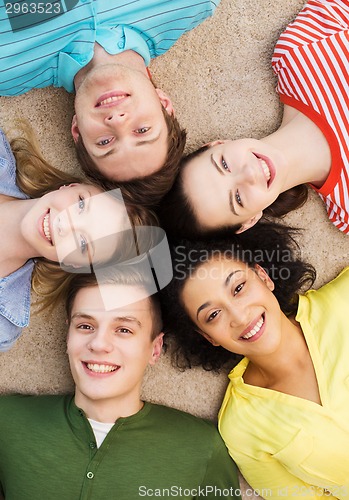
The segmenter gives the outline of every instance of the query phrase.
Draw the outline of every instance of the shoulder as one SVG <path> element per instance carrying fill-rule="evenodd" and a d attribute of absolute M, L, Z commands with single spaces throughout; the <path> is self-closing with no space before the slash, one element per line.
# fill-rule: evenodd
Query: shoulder
<path fill-rule="evenodd" d="M 153 418 L 157 418 L 166 431 L 170 429 L 172 433 L 175 433 L 189 435 L 196 436 L 200 435 L 202 437 L 213 437 L 216 435 L 219 437 L 218 431 L 215 425 L 211 422 L 205 419 L 197 417 L 183 411 L 161 405 L 151 404 L 151 409 L 150 414 Z"/>
<path fill-rule="evenodd" d="M 66 396 L 59 395 L 41 396 L 37 396 L 22 394 L 13 394 L 9 395 L 4 395 L 0 396 L 0 414 L 3 423 L 6 418 L 12 419 L 21 416 L 26 419 L 30 415 L 42 415 L 48 412 L 52 412 L 53 409 L 57 410 L 58 406 L 64 407 Z"/>
<path fill-rule="evenodd" d="M 331 307 L 335 307 L 336 303 L 339 304 L 343 304 L 344 303 L 349 304 L 349 266 L 344 268 L 338 276 L 317 290 L 310 290 L 303 295 L 311 302 L 320 301 L 324 305 L 328 303 Z M 335 302 L 332 301 L 335 299 Z"/>

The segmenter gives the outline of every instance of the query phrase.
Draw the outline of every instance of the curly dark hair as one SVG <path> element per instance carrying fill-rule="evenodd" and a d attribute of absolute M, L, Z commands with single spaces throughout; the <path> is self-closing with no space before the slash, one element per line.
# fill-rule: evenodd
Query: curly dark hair
<path fill-rule="evenodd" d="M 241 357 L 220 347 L 215 347 L 195 331 L 196 328 L 186 312 L 181 297 L 183 288 L 190 275 L 203 264 L 218 255 L 241 261 L 252 268 L 258 263 L 272 278 L 275 285 L 274 293 L 280 305 L 282 311 L 288 316 L 295 314 L 298 306 L 298 292 L 303 291 L 311 287 L 316 277 L 315 269 L 309 264 L 302 261 L 299 254 L 299 247 L 294 237 L 300 231 L 285 225 L 268 222 L 262 222 L 247 232 L 237 235 L 226 231 L 217 233 L 213 239 L 198 240 L 194 242 L 186 240 L 171 241 L 171 248 L 174 276 L 171 282 L 160 294 L 161 298 L 165 328 L 165 332 L 174 339 L 173 360 L 181 368 L 185 368 L 200 365 L 206 370 L 213 370 L 218 371 L 228 363 L 234 366 Z"/>
<path fill-rule="evenodd" d="M 97 166 L 88 153 L 80 135 L 75 144 L 76 154 L 81 167 L 83 171 L 89 179 L 96 181 L 107 190 L 111 190 L 117 188 L 121 188 L 125 197 L 131 202 L 147 207 L 151 207 L 157 205 L 160 201 L 171 188 L 179 171 L 179 167 L 185 146 L 186 142 L 186 130 L 182 129 L 178 121 L 174 115 L 168 113 L 164 107 L 161 108 L 166 122 L 168 133 L 168 145 L 167 154 L 164 165 L 157 171 L 144 177 L 135 178 L 128 181 L 113 181 L 106 178 L 99 170 Z"/>
<path fill-rule="evenodd" d="M 195 210 L 190 201 L 185 193 L 182 173 L 191 160 L 199 156 L 209 148 L 209 146 L 204 146 L 185 156 L 182 160 L 180 167 L 180 172 L 171 189 L 163 199 L 158 209 L 158 214 L 162 225 L 169 234 L 178 235 L 181 237 L 194 240 L 199 237 L 206 236 L 214 234 L 215 230 L 208 229 L 199 224 L 196 215 Z M 272 217 L 281 218 L 291 211 L 301 207 L 307 201 L 308 195 L 308 185 L 302 184 L 289 189 L 279 195 L 277 199 L 269 206 L 264 209 L 263 214 L 263 219 L 268 221 Z M 219 230 L 229 230 L 235 232 L 240 228 L 240 225 L 231 225 L 229 226 L 222 226 Z"/>

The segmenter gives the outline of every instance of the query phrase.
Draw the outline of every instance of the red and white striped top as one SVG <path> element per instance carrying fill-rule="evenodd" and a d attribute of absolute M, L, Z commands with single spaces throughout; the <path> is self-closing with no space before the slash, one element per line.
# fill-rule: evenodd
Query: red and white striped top
<path fill-rule="evenodd" d="M 294 22 L 290 24 L 278 40 L 272 60 L 273 68 L 278 77 L 278 91 L 282 102 L 299 110 L 311 119 L 323 132 L 331 148 L 332 162 L 330 174 L 323 186 L 316 190 L 325 203 L 329 217 L 335 226 L 345 233 L 349 233 L 349 30 L 349 0 L 309 0 Z"/>

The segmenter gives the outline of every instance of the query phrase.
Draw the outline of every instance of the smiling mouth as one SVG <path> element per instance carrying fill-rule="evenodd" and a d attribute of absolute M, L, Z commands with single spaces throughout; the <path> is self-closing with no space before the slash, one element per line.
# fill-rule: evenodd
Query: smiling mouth
<path fill-rule="evenodd" d="M 259 154 L 253 153 L 255 155 L 258 160 L 267 184 L 268 189 L 269 188 L 275 176 L 275 173 L 273 168 L 270 163 L 270 161 L 268 158 L 260 156 Z"/>
<path fill-rule="evenodd" d="M 258 322 L 255 325 L 252 329 L 242 336 L 239 338 L 246 340 L 252 339 L 261 329 L 263 325 L 265 320 L 264 315 L 262 315 Z"/>
<path fill-rule="evenodd" d="M 42 223 L 43 228 L 43 232 L 45 236 L 45 237 L 49 242 L 52 246 L 53 244 L 50 227 L 50 210 L 48 210 L 48 211 L 44 218 L 43 219 L 43 225 Z"/>
<path fill-rule="evenodd" d="M 262 167 L 263 172 L 268 183 L 271 177 L 271 173 L 269 168 L 267 164 L 264 159 L 259 158 L 260 163 Z"/>
<path fill-rule="evenodd" d="M 109 373 L 117 371 L 120 367 L 119 365 L 111 365 L 92 363 L 84 363 L 87 368 L 91 371 L 95 373 Z"/>
<path fill-rule="evenodd" d="M 96 107 L 109 106 L 107 105 L 118 103 L 118 102 L 123 100 L 130 96 L 129 94 L 125 93 L 126 94 L 121 94 L 108 96 L 106 97 L 102 96 L 97 102 Z"/>

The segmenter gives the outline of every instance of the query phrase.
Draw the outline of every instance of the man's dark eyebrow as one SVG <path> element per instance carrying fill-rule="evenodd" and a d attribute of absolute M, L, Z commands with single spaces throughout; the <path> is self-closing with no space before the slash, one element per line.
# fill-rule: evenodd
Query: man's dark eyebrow
<path fill-rule="evenodd" d="M 111 149 L 107 152 L 101 155 L 98 155 L 92 154 L 93 157 L 99 159 L 105 158 L 109 156 L 115 152 L 116 148 L 113 148 Z"/>
<path fill-rule="evenodd" d="M 227 277 L 224 283 L 225 288 L 226 287 L 228 286 L 233 275 L 242 271 L 239 269 L 231 272 Z M 207 307 L 211 305 L 211 302 L 207 302 L 203 304 L 197 309 L 196 319 L 197 318 L 198 320 L 198 316 L 201 311 Z"/>
<path fill-rule="evenodd" d="M 156 137 L 155 137 L 151 139 L 147 140 L 143 140 L 136 142 L 136 146 L 140 146 L 154 143 L 155 142 L 160 138 L 161 134 L 161 129 L 159 133 Z"/>
<path fill-rule="evenodd" d="M 229 204 L 231 212 L 235 215 L 238 216 L 238 214 L 235 209 L 234 206 L 234 198 L 232 190 L 229 190 Z"/>
<path fill-rule="evenodd" d="M 140 328 L 142 326 L 140 321 L 135 317 L 129 316 L 117 316 L 113 318 L 113 321 L 119 321 L 131 323 L 137 323 Z"/>
<path fill-rule="evenodd" d="M 137 323 L 140 328 L 142 325 L 140 321 L 135 317 L 129 316 L 115 316 L 114 318 L 113 316 L 113 321 L 119 321 L 131 323 L 131 322 L 136 323 Z M 93 316 L 87 313 L 81 312 L 76 312 L 71 316 L 71 320 L 78 318 L 89 320 L 94 320 L 97 319 Z"/>
<path fill-rule="evenodd" d="M 142 140 L 135 143 L 135 145 L 136 147 L 154 143 L 159 139 L 161 135 L 161 130 L 158 135 L 155 137 L 151 139 L 147 140 Z M 107 152 L 101 155 L 91 155 L 94 157 L 98 159 L 102 159 L 106 158 L 111 155 L 116 151 L 116 148 L 114 147 Z"/>
<path fill-rule="evenodd" d="M 77 312 L 73 314 L 70 319 L 73 320 L 73 319 L 78 318 L 89 320 L 94 320 L 95 318 L 93 316 L 89 315 L 86 313 Z"/>
<path fill-rule="evenodd" d="M 213 157 L 213 153 L 212 155 L 211 153 L 210 158 L 212 164 L 217 170 L 220 175 L 224 175 L 224 174 L 216 162 Z"/>

